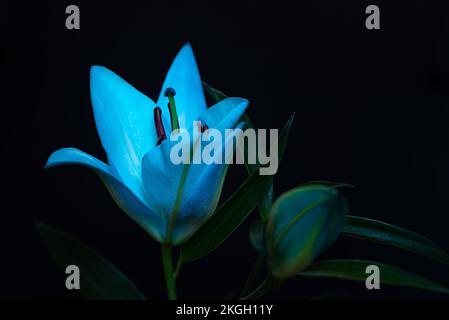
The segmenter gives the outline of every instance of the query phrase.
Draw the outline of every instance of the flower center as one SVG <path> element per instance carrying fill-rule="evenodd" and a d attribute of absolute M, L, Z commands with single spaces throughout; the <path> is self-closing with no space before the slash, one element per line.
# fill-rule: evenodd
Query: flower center
<path fill-rule="evenodd" d="M 167 96 L 169 101 L 168 104 L 168 108 L 170 113 L 170 117 L 172 129 L 172 131 L 179 129 L 179 125 L 178 116 L 176 110 L 176 106 L 174 96 L 176 95 L 176 91 L 172 88 L 170 87 L 165 90 L 164 95 L 166 98 Z"/>
<path fill-rule="evenodd" d="M 157 141 L 156 145 L 159 145 L 163 141 L 167 139 L 165 131 L 162 120 L 162 110 L 158 107 L 157 106 L 154 110 L 154 120 L 156 128 L 157 137 Z"/>
<path fill-rule="evenodd" d="M 168 103 L 168 107 L 170 114 L 170 119 L 172 131 L 176 130 L 180 128 L 179 123 L 174 96 L 176 95 L 176 91 L 173 88 L 169 87 L 164 91 L 164 96 L 168 98 L 169 102 Z M 157 105 L 154 109 L 154 119 L 156 130 L 157 135 L 157 139 L 156 146 L 160 145 L 163 141 L 167 139 L 167 137 L 163 123 L 162 118 L 162 109 Z M 203 133 L 209 129 L 206 123 L 203 125 L 199 124 L 198 130 Z"/>

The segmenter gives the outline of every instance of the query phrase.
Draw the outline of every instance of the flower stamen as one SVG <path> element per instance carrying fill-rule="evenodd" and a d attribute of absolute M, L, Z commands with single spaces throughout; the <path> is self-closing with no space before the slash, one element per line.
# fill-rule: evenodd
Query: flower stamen
<path fill-rule="evenodd" d="M 157 137 L 157 141 L 156 145 L 158 145 L 167 139 L 167 138 L 162 120 L 162 111 L 160 107 L 156 107 L 154 110 L 154 120 L 156 129 Z"/>
<path fill-rule="evenodd" d="M 166 97 L 168 97 L 169 103 L 168 102 L 168 107 L 170 114 L 171 123 L 172 129 L 173 131 L 177 129 L 179 129 L 179 125 L 178 116 L 176 110 L 176 106 L 174 96 L 176 95 L 176 91 L 172 88 L 170 87 L 165 90 L 164 95 Z"/>

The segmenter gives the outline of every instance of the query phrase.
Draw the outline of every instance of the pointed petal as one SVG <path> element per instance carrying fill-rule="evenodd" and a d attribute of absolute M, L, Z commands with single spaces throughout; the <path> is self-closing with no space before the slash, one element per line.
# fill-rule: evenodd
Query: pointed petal
<path fill-rule="evenodd" d="M 219 199 L 227 167 L 225 164 L 207 164 L 175 165 L 170 158 L 170 151 L 179 141 L 166 140 L 159 146 L 155 148 L 145 155 L 142 166 L 142 175 L 143 185 L 149 202 L 153 203 L 159 212 L 170 218 L 174 212 L 176 199 L 181 182 L 184 170 L 188 170 L 186 176 L 177 218 L 174 229 L 172 243 L 177 244 L 183 241 L 195 231 L 208 217 L 215 209 Z M 213 116 L 204 117 L 210 119 L 210 123 L 216 124 L 215 129 L 219 130 L 226 139 L 221 145 L 225 150 L 223 160 L 229 155 L 230 151 L 226 146 L 232 140 L 233 136 L 226 137 L 223 129 L 231 129 L 235 127 L 248 104 L 247 100 L 235 98 L 225 101 L 208 110 L 212 116 L 220 112 L 221 118 L 219 122 L 211 120 L 218 119 Z M 224 113 L 221 109 L 226 109 L 228 113 Z M 237 127 L 243 128 L 243 123 Z M 193 145 L 198 145 L 194 141 Z M 194 149 L 194 153 L 199 151 Z"/>
<path fill-rule="evenodd" d="M 170 158 L 170 153 L 172 149 L 179 141 L 165 140 L 163 143 L 149 152 L 144 156 L 142 167 L 142 180 L 148 202 L 153 204 L 156 210 L 167 215 L 171 215 L 174 205 L 184 165 L 177 165 L 173 164 Z M 206 111 L 200 118 L 205 120 L 209 127 L 219 130 L 225 137 L 224 129 L 230 129 L 234 128 L 243 114 L 248 104 L 248 100 L 237 98 L 230 98 L 223 100 Z M 201 173 L 208 165 L 192 165 L 192 172 L 196 172 Z M 194 178 L 188 186 L 196 185 L 196 181 Z M 185 192 L 190 193 L 192 189 L 190 186 Z M 196 140 L 193 145 L 199 145 Z M 189 134 L 193 136 L 191 128 Z M 201 152 L 201 150 L 196 150 L 193 152 Z"/>
<path fill-rule="evenodd" d="M 162 242 L 165 237 L 166 227 L 166 220 L 153 211 L 139 196 L 135 194 L 124 184 L 114 176 L 110 167 L 106 164 L 92 156 L 81 151 L 75 148 L 65 148 L 55 151 L 49 158 L 45 168 L 49 168 L 57 166 L 74 164 L 84 166 L 90 168 L 100 177 L 118 206 L 133 219 L 138 223 L 157 240 Z"/>
<path fill-rule="evenodd" d="M 191 175 L 191 191 L 185 195 L 186 200 L 182 205 L 180 212 L 178 214 L 173 234 L 173 244 L 179 244 L 188 239 L 214 212 L 218 204 L 220 198 L 223 185 L 229 165 L 225 164 L 210 164 L 190 165 L 189 175 Z M 236 150 L 228 147 L 234 136 L 228 136 L 223 143 L 222 151 L 224 155 L 224 159 L 230 156 Z M 235 128 L 242 129 L 246 123 L 239 123 Z"/>
<path fill-rule="evenodd" d="M 107 68 L 94 65 L 91 69 L 91 96 L 97 129 L 103 146 L 107 154 L 109 162 L 114 171 L 127 186 L 135 193 L 141 187 L 141 160 L 145 154 L 155 146 L 157 140 L 153 116 L 154 102 Z"/>
<path fill-rule="evenodd" d="M 163 110 L 164 124 L 167 128 L 171 128 L 168 107 L 167 109 L 168 98 L 164 96 L 165 90 L 170 87 L 176 90 L 176 94 L 175 99 L 178 116 L 181 128 L 186 128 L 204 112 L 207 108 L 201 80 L 193 52 L 190 44 L 186 44 L 180 51 L 174 60 L 167 74 L 160 93 L 157 103 Z"/>
<path fill-rule="evenodd" d="M 247 99 L 233 97 L 222 100 L 208 109 L 207 111 L 200 115 L 199 120 L 210 128 L 223 129 L 228 129 L 233 128 L 243 115 L 249 103 Z"/>

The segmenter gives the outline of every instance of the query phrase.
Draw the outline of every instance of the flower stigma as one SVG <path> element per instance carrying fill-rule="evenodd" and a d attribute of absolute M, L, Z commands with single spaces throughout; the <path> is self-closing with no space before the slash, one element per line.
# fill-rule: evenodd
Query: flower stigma
<path fill-rule="evenodd" d="M 176 95 L 176 91 L 172 88 L 170 87 L 165 90 L 164 95 L 166 97 L 168 97 L 169 103 L 168 102 L 168 107 L 170 114 L 171 125 L 172 127 L 172 131 L 179 129 L 179 123 L 177 114 L 176 110 L 176 106 L 174 96 Z"/>

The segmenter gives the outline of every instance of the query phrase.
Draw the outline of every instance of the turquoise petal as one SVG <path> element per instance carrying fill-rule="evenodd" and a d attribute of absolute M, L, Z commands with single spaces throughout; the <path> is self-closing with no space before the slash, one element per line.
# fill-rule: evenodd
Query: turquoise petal
<path fill-rule="evenodd" d="M 144 156 L 142 168 L 142 180 L 146 195 L 149 203 L 154 203 L 157 210 L 167 215 L 171 215 L 176 198 L 179 183 L 183 169 L 183 165 L 174 165 L 170 158 L 170 153 L 173 147 L 178 141 L 166 140 L 157 147 L 153 149 Z M 209 127 L 222 131 L 229 128 L 234 128 L 243 114 L 248 104 L 247 100 L 239 98 L 227 98 L 206 111 L 200 118 L 205 120 Z M 192 184 L 184 191 L 188 193 L 194 189 Z"/>
<path fill-rule="evenodd" d="M 174 165 L 170 159 L 170 150 L 176 142 L 168 140 L 150 152 L 144 157 L 143 164 L 143 183 L 149 202 L 153 203 L 157 211 L 162 215 L 166 216 L 168 220 L 173 219 L 176 213 L 176 219 L 173 230 L 172 239 L 166 239 L 173 244 L 177 245 L 185 240 L 215 211 L 221 192 L 228 165 L 224 164 L 185 164 Z M 175 213 L 175 208 L 178 192 L 180 187 L 183 173 L 186 175 L 179 207 Z M 234 137 L 228 136 L 222 145 L 222 153 L 226 156 L 224 151 L 226 144 Z M 240 123 L 237 128 L 243 128 L 245 123 Z M 231 151 L 227 148 L 228 153 Z"/>
<path fill-rule="evenodd" d="M 176 143 L 168 140 L 152 151 L 144 157 L 143 164 L 143 184 L 148 198 L 160 215 L 164 215 L 169 220 L 176 214 L 176 222 L 171 239 L 166 239 L 175 244 L 184 236 L 175 229 L 188 229 L 195 226 L 180 226 L 179 221 L 188 214 L 192 215 L 188 222 L 195 220 L 198 226 L 215 209 L 221 190 L 224 175 L 227 166 L 223 164 L 206 165 L 204 164 L 182 164 L 176 165 L 171 162 L 170 157 L 170 149 Z M 182 187 L 180 202 L 177 212 L 175 214 L 175 209 L 178 191 Z M 183 173 L 186 175 L 184 184 L 181 187 L 181 182 Z"/>
<path fill-rule="evenodd" d="M 66 148 L 55 151 L 49 158 L 45 168 L 49 168 L 57 166 L 74 164 L 84 166 L 90 168 L 100 177 L 118 206 L 139 224 L 157 240 L 162 242 L 165 237 L 166 228 L 166 220 L 151 209 L 142 198 L 142 194 L 135 194 L 113 174 L 111 167 L 94 157 L 75 148 Z"/>
<path fill-rule="evenodd" d="M 192 164 L 190 167 L 188 178 L 190 178 L 190 184 L 185 183 L 187 187 L 192 186 L 191 192 L 185 195 L 186 199 L 181 208 L 181 211 L 178 213 L 173 234 L 173 244 L 179 244 L 186 240 L 214 213 L 219 201 L 228 166 L 227 164 L 214 164 L 208 165 L 204 164 L 198 165 Z M 223 155 L 227 151 L 226 157 L 231 153 L 226 147 L 233 137 L 227 137 L 222 146 Z M 235 127 L 242 130 L 246 124 L 242 122 Z M 235 148 L 231 151 L 235 152 Z"/>
<path fill-rule="evenodd" d="M 157 101 L 157 105 L 161 107 L 164 120 L 164 125 L 168 133 L 171 132 L 170 115 L 167 106 L 168 102 L 168 98 L 164 96 L 165 90 L 170 87 L 176 90 L 176 94 L 175 99 L 179 122 L 181 128 L 187 128 L 191 126 L 193 121 L 197 119 L 207 108 L 201 80 L 193 52 L 190 44 L 186 44 L 180 51 L 174 60 L 167 74 Z"/>
<path fill-rule="evenodd" d="M 203 164 L 179 165 L 173 164 L 170 158 L 170 152 L 177 141 L 166 140 L 159 146 L 150 151 L 144 158 L 142 168 L 143 184 L 148 201 L 153 204 L 156 211 L 170 218 L 174 211 L 177 196 L 183 171 L 187 170 L 185 182 L 182 192 L 181 200 L 174 230 L 172 242 L 176 244 L 184 240 L 198 228 L 201 224 L 215 209 L 218 202 L 227 167 L 223 164 Z M 249 103 L 244 99 L 230 98 L 225 100 L 205 112 L 202 118 L 210 119 L 216 126 L 208 127 L 220 130 L 225 138 L 224 129 L 234 129 Z M 222 115 L 219 121 L 212 121 L 217 113 Z M 222 145 L 222 149 L 232 139 L 231 135 Z M 243 128 L 243 123 L 238 125 L 238 128 Z M 203 146 L 209 143 L 203 142 Z M 210 117 L 205 115 L 211 113 Z"/>
<path fill-rule="evenodd" d="M 205 124 L 210 128 L 215 128 L 220 130 L 225 129 L 233 128 L 234 126 L 239 120 L 243 115 L 249 103 L 246 99 L 234 97 L 230 97 L 222 100 L 208 109 L 207 111 L 200 115 L 198 119 L 202 122 L 203 126 Z"/>
<path fill-rule="evenodd" d="M 113 169 L 114 174 L 136 194 L 141 186 L 141 161 L 144 155 L 156 145 L 156 136 L 153 111 L 155 105 L 153 101 L 137 90 L 113 72 L 103 67 L 95 66 L 91 68 L 91 96 L 97 129 L 108 158 L 109 163 Z"/>

